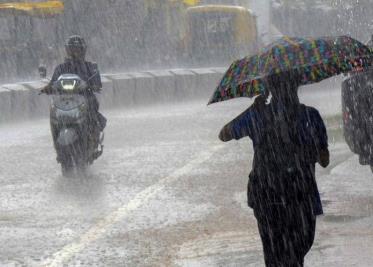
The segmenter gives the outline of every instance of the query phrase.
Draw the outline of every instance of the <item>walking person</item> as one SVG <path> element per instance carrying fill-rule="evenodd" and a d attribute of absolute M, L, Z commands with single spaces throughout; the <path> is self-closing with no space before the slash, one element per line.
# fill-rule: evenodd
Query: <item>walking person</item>
<path fill-rule="evenodd" d="M 207 104 L 211 104 L 239 97 L 257 97 L 253 105 L 223 128 L 218 137 L 225 142 L 247 136 L 252 139 L 254 150 L 254 158 L 248 186 L 248 205 L 253 208 L 262 241 L 266 266 L 281 267 L 303 266 L 304 258 L 312 246 L 315 232 L 316 216 L 323 213 L 320 197 L 315 178 L 315 164 L 319 163 L 322 167 L 327 167 L 329 163 L 328 141 L 325 126 L 317 110 L 301 104 L 298 99 L 297 90 L 299 86 L 315 83 L 339 74 L 370 67 L 373 60 L 373 55 L 367 46 L 348 36 L 305 38 L 283 36 L 271 44 L 263 48 L 260 53 L 234 61 L 224 75 Z M 269 104 L 266 95 L 270 92 L 272 97 Z"/>
<path fill-rule="evenodd" d="M 254 148 L 254 160 L 248 188 L 248 203 L 254 210 L 254 214 L 258 222 L 259 231 L 263 245 L 265 264 L 269 267 L 288 267 L 303 266 L 304 258 L 312 246 L 315 233 L 316 215 L 322 214 L 321 202 L 315 179 L 315 163 L 317 162 L 325 168 L 329 163 L 329 155 L 326 130 L 323 122 L 317 110 L 313 108 L 300 104 L 297 93 L 298 84 L 296 77 L 290 77 L 275 75 L 268 79 L 270 91 L 272 95 L 271 101 L 267 106 L 265 96 L 258 96 L 251 107 L 221 129 L 219 137 L 223 141 L 238 140 L 248 135 L 252 140 Z"/>

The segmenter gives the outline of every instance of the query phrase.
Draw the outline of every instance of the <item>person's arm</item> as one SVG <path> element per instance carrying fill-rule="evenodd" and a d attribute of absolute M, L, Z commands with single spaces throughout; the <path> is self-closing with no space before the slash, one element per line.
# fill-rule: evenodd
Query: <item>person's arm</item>
<path fill-rule="evenodd" d="M 314 126 L 316 131 L 316 135 L 317 143 L 316 141 L 317 151 L 317 161 L 321 166 L 325 168 L 329 165 L 330 161 L 330 154 L 328 148 L 328 140 L 327 131 L 324 123 L 318 111 L 315 109 L 313 113 L 314 121 Z"/>
<path fill-rule="evenodd" d="M 265 98 L 262 96 L 258 96 L 255 100 L 252 106 L 251 106 L 233 120 L 224 126 L 221 130 L 219 134 L 219 139 L 224 142 L 230 141 L 234 139 L 237 140 L 247 136 L 252 137 L 255 130 L 256 125 L 255 112 L 262 112 L 265 104 Z"/>
<path fill-rule="evenodd" d="M 88 84 L 92 91 L 95 92 L 100 92 L 101 88 L 102 90 L 102 85 L 100 73 L 98 67 L 99 66 L 95 63 L 92 63 L 90 66 L 90 73 L 92 73 L 92 76 L 90 77 L 89 78 Z"/>
<path fill-rule="evenodd" d="M 49 83 L 45 86 L 44 86 L 40 92 L 46 94 L 51 94 L 53 89 L 52 88 L 54 82 L 56 82 L 61 74 L 61 67 L 60 65 L 55 68 L 51 79 Z"/>

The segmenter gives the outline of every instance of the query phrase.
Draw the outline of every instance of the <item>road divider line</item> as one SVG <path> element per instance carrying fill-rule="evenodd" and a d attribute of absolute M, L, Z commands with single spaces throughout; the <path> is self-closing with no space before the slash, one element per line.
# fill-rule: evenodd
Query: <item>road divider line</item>
<path fill-rule="evenodd" d="M 76 241 L 65 246 L 60 250 L 55 253 L 49 258 L 42 262 L 40 266 L 47 267 L 53 267 L 62 266 L 67 262 L 75 255 L 80 252 L 91 243 L 104 236 L 109 228 L 118 222 L 122 221 L 129 213 L 137 209 L 148 201 L 168 185 L 184 175 L 192 171 L 197 167 L 212 157 L 214 153 L 223 148 L 224 144 L 212 146 L 212 148 L 199 154 L 196 158 L 192 160 L 181 168 L 178 169 L 155 184 L 147 188 L 139 193 L 124 206 L 119 208 L 108 215 L 91 228 Z"/>

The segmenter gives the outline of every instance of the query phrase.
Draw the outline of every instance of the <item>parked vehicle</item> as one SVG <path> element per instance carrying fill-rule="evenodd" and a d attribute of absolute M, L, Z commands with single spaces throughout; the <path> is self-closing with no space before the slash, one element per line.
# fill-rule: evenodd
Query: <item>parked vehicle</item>
<path fill-rule="evenodd" d="M 197 6 L 188 8 L 186 12 L 186 24 L 187 28 L 183 45 L 187 55 L 193 61 L 210 63 L 228 63 L 235 59 L 249 55 L 255 52 L 258 46 L 258 39 L 256 17 L 250 9 L 238 6 L 214 5 L 208 5 L 204 6 Z"/>
<path fill-rule="evenodd" d="M 363 165 L 370 165 L 373 173 L 373 69 L 357 72 L 349 74 L 343 82 L 342 85 L 342 107 L 343 113 L 344 133 L 345 139 L 351 150 L 353 152 L 359 155 L 359 162 Z"/>
<path fill-rule="evenodd" d="M 57 161 L 61 164 L 63 176 L 69 176 L 76 171 L 84 171 L 86 167 L 101 155 L 103 151 L 103 133 L 101 133 L 99 138 L 95 138 L 98 134 L 94 132 L 97 127 L 93 126 L 90 117 L 88 103 L 85 93 L 89 89 L 86 82 L 78 76 L 74 74 L 62 74 L 52 86 L 53 91 L 52 95 L 52 103 L 50 109 L 50 121 L 52 134 L 57 156 Z"/>

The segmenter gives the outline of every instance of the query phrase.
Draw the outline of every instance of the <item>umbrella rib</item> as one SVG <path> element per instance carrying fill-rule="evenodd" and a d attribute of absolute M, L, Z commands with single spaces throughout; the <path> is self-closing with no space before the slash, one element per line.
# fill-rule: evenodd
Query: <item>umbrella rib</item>
<path fill-rule="evenodd" d="M 283 39 L 295 46 L 299 47 L 299 44 L 295 42 L 288 36 L 284 36 Z"/>

